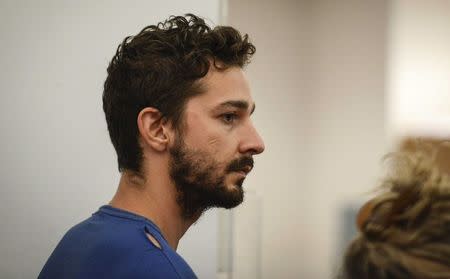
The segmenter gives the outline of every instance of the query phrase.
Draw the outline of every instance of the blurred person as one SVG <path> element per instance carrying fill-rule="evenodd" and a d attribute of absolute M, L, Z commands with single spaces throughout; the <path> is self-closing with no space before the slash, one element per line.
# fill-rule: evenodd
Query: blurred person
<path fill-rule="evenodd" d="M 176 251 L 180 239 L 192 224 L 197 221 L 204 211 L 212 207 L 232 208 L 243 202 L 244 192 L 242 186 L 245 177 L 253 169 L 253 156 L 264 151 L 264 144 L 254 127 L 250 117 L 255 107 L 243 69 L 255 51 L 254 45 L 232 27 L 221 26 L 211 29 L 204 20 L 192 14 L 173 17 L 163 22 L 145 28 L 138 34 L 124 39 L 109 65 L 103 93 L 103 107 L 110 137 L 118 158 L 118 167 L 121 177 L 116 194 L 108 205 L 103 206 L 89 218 L 69 230 L 57 246 L 41 271 L 40 278 L 196 278 L 194 272 Z"/>
<path fill-rule="evenodd" d="M 362 207 L 358 215 L 357 222 L 360 233 L 347 249 L 340 279 L 450 279 L 450 181 L 449 176 L 441 171 L 435 161 L 437 149 L 419 147 L 414 153 L 408 152 L 395 154 L 389 157 L 392 163 L 391 174 L 382 182 L 381 193 Z"/>

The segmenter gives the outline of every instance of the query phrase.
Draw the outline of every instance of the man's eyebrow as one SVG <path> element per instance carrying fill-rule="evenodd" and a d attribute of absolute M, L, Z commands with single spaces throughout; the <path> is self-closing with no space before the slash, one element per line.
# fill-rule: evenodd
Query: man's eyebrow
<path fill-rule="evenodd" d="M 237 108 L 242 110 L 246 110 L 249 108 L 249 104 L 247 101 L 237 100 L 231 100 L 222 103 L 217 106 L 217 109 L 220 109 L 226 107 L 230 107 Z M 252 104 L 252 108 L 250 114 L 252 114 L 255 110 L 255 104 Z"/>

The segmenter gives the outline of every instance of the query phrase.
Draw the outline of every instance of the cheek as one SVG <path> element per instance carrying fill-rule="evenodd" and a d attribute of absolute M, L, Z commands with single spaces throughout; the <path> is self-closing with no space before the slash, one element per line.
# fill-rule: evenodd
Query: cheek
<path fill-rule="evenodd" d="M 218 134 L 211 131 L 207 131 L 203 130 L 200 136 L 194 136 L 189 139 L 189 143 L 188 145 L 207 154 L 218 163 L 228 165 L 234 158 L 236 148 L 230 143 L 224 135 Z"/>
<path fill-rule="evenodd" d="M 187 119 L 186 131 L 184 140 L 188 145 L 207 151 L 207 150 L 212 151 L 221 147 L 221 143 L 223 140 L 223 134 L 221 134 L 219 125 L 213 120 L 201 115 L 194 113 L 190 113 Z"/>
<path fill-rule="evenodd" d="M 211 136 L 207 138 L 206 143 L 208 148 L 212 150 L 216 150 L 220 148 L 221 144 L 222 144 L 219 138 L 220 137 L 215 136 Z"/>
<path fill-rule="evenodd" d="M 190 146 L 201 147 L 206 145 L 210 139 L 211 130 L 212 126 L 205 117 L 194 112 L 190 112 L 186 117 L 186 128 L 184 136 L 184 141 Z"/>
<path fill-rule="evenodd" d="M 208 139 L 206 147 L 208 152 L 214 156 L 217 161 L 227 166 L 230 162 L 236 158 L 237 150 L 237 145 L 230 139 L 224 136 L 219 137 L 213 136 Z"/>
<path fill-rule="evenodd" d="M 187 128 L 184 140 L 187 145 L 199 150 L 205 151 L 213 156 L 218 162 L 227 162 L 234 159 L 237 151 L 237 142 L 231 133 L 213 119 L 203 117 L 194 113 L 193 112 L 187 120 Z"/>

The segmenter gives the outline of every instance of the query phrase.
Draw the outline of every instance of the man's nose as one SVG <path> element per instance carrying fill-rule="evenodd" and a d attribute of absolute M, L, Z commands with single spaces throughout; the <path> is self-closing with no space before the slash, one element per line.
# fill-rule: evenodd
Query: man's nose
<path fill-rule="evenodd" d="M 239 151 L 242 153 L 249 153 L 253 155 L 259 154 L 263 152 L 265 148 L 264 142 L 263 141 L 261 137 L 255 128 L 251 123 L 247 128 L 244 137 L 241 142 L 240 149 Z"/>

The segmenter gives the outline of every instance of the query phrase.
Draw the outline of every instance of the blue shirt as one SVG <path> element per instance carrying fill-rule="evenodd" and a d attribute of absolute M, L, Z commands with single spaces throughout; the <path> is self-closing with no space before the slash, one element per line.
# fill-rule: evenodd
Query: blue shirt
<path fill-rule="evenodd" d="M 166 279 L 177 278 L 197 278 L 187 263 L 170 247 L 157 226 L 149 220 L 141 216 L 106 205 L 102 207 L 88 219 L 70 229 L 57 246 L 43 268 L 38 279 L 63 279 L 133 278 L 137 279 L 144 278 Z M 161 249 L 157 247 L 148 239 L 147 234 L 151 235 L 159 242 Z"/>

